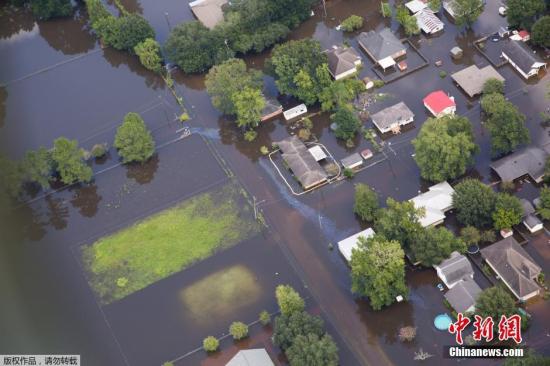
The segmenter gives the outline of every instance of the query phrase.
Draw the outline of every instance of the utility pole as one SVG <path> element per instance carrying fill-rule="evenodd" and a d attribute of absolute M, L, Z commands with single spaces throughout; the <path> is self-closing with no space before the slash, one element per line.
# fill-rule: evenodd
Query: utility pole
<path fill-rule="evenodd" d="M 170 32 L 172 31 L 170 21 L 169 23 L 168 12 L 166 12 L 164 13 L 167 24 Z"/>

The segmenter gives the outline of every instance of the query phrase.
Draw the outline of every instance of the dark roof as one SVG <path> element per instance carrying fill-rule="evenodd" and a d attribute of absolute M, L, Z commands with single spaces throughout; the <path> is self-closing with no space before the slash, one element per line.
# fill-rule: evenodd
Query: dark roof
<path fill-rule="evenodd" d="M 522 207 L 523 207 L 524 215 L 525 216 L 535 213 L 535 209 L 529 200 L 528 200 L 524 198 L 520 200 Z"/>
<path fill-rule="evenodd" d="M 377 61 L 393 55 L 401 51 L 406 49 L 399 39 L 393 34 L 389 28 L 385 28 L 379 32 L 372 30 L 368 32 L 361 32 L 357 38 L 360 45 Z"/>
<path fill-rule="evenodd" d="M 533 228 L 538 225 L 542 224 L 542 222 L 537 216 L 533 214 L 530 214 L 525 217 L 524 222 L 528 227 L 532 229 Z"/>
<path fill-rule="evenodd" d="M 526 74 L 530 72 L 534 64 L 538 62 L 543 62 L 536 58 L 532 51 L 524 42 L 520 41 L 508 40 L 505 44 L 503 48 L 502 52 L 506 54 L 518 67 L 520 69 Z"/>
<path fill-rule="evenodd" d="M 523 176 L 528 175 L 534 180 L 538 182 L 544 176 L 544 171 L 545 163 L 549 155 L 548 152 L 541 148 L 533 146 L 529 146 L 500 159 L 491 164 L 491 168 L 498 174 L 503 181 L 512 181 Z"/>
<path fill-rule="evenodd" d="M 344 73 L 350 70 L 355 70 L 356 66 L 355 62 L 361 59 L 355 49 L 351 47 L 343 48 L 345 47 L 336 47 L 327 51 L 328 63 L 329 69 L 332 75 L 335 77 L 340 74 Z"/>
<path fill-rule="evenodd" d="M 497 271 L 499 275 L 504 281 L 519 298 L 526 296 L 539 289 L 539 287 L 534 280 L 538 276 L 541 271 L 541 267 L 537 265 L 527 252 L 519 245 L 512 235 L 481 250 L 482 257 Z"/>
<path fill-rule="evenodd" d="M 341 162 L 344 167 L 349 167 L 363 162 L 363 160 L 359 153 L 354 153 L 342 159 Z"/>
<path fill-rule="evenodd" d="M 474 274 L 472 266 L 468 259 L 463 255 L 455 251 L 456 252 L 451 253 L 451 257 L 443 261 L 435 267 L 438 268 L 445 277 L 447 283 L 452 284 L 463 279 L 465 279 Z"/>
<path fill-rule="evenodd" d="M 265 102 L 265 105 L 261 113 L 262 117 L 265 116 L 269 115 L 275 112 L 280 111 L 282 112 L 282 105 L 275 99 L 270 97 L 266 97 L 264 98 Z"/>
<path fill-rule="evenodd" d="M 399 103 L 384 109 L 372 115 L 371 118 L 373 122 L 380 130 L 384 130 L 390 127 L 395 123 L 401 123 L 415 117 L 414 114 L 403 101 Z"/>
<path fill-rule="evenodd" d="M 296 177 L 305 189 L 307 189 L 326 181 L 327 177 L 326 173 L 308 150 L 304 143 L 294 135 L 293 135 L 277 143 L 282 153 L 283 158 Z"/>
<path fill-rule="evenodd" d="M 446 299 L 455 310 L 456 312 L 461 313 L 465 313 L 471 306 L 475 305 L 476 301 L 482 290 L 473 279 L 469 278 L 456 284 L 453 288 L 446 292 L 444 296 Z"/>

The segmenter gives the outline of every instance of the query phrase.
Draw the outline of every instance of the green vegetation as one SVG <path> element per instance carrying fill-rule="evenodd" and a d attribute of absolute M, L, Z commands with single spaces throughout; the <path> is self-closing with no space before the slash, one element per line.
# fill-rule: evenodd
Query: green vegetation
<path fill-rule="evenodd" d="M 249 142 L 250 142 L 256 139 L 257 135 L 258 135 L 256 131 L 252 130 L 247 130 L 244 134 L 244 139 Z"/>
<path fill-rule="evenodd" d="M 437 12 L 440 10 L 442 3 L 442 1 L 440 0 L 429 0 L 428 3 L 429 8 L 435 12 Z"/>
<path fill-rule="evenodd" d="M 520 201 L 518 198 L 507 193 L 498 193 L 495 204 L 495 210 L 492 216 L 493 217 L 494 225 L 495 229 L 499 230 L 506 229 L 512 229 L 513 226 L 520 223 L 523 215 L 523 209 Z"/>
<path fill-rule="evenodd" d="M 23 171 L 20 164 L 5 157 L 4 155 L 0 154 L 0 170 L 3 172 L 0 175 L 0 183 L 1 193 L 4 193 L 9 197 L 1 196 L 2 200 L 1 203 L 5 203 L 4 201 L 8 200 L 8 198 L 18 198 L 22 191 Z"/>
<path fill-rule="evenodd" d="M 259 319 L 260 323 L 264 326 L 266 326 L 271 323 L 271 316 L 268 311 L 264 310 L 259 314 Z"/>
<path fill-rule="evenodd" d="M 229 332 L 230 333 L 234 340 L 240 340 L 245 338 L 248 337 L 248 327 L 245 323 L 239 322 L 234 322 L 230 325 Z"/>
<path fill-rule="evenodd" d="M 501 181 L 501 183 L 499 185 L 501 191 L 506 192 L 513 192 L 515 189 L 515 183 L 512 181 Z"/>
<path fill-rule="evenodd" d="M 313 316 L 304 311 L 300 311 L 285 315 L 280 315 L 275 319 L 273 335 L 273 343 L 284 351 L 286 351 L 293 343 L 297 336 L 301 335 L 314 334 L 318 336 L 322 336 L 324 332 L 324 321 L 319 317 Z"/>
<path fill-rule="evenodd" d="M 546 220 L 550 220 L 550 188 L 545 186 L 540 191 L 540 205 L 538 208 L 538 212 L 542 218 Z"/>
<path fill-rule="evenodd" d="M 402 5 L 397 6 L 396 15 L 395 19 L 403 28 L 407 36 L 411 36 L 420 33 L 420 29 L 417 22 L 416 18 L 410 14 L 407 8 Z"/>
<path fill-rule="evenodd" d="M 259 230 L 258 224 L 253 219 L 248 207 L 244 211 L 240 206 L 240 197 L 237 186 L 227 185 L 221 189 L 196 196 L 174 207 L 161 212 L 109 236 L 103 238 L 83 249 L 83 261 L 92 287 L 103 303 L 108 303 L 122 298 L 159 280 L 184 269 L 195 262 L 208 257 L 218 250 L 227 248 L 241 241 Z M 117 279 L 125 277 L 128 281 L 124 287 L 116 286 Z"/>
<path fill-rule="evenodd" d="M 364 20 L 363 17 L 355 15 L 351 15 L 351 16 L 342 21 L 341 25 L 342 29 L 346 32 L 351 32 L 361 28 L 363 25 Z"/>
<path fill-rule="evenodd" d="M 546 5 L 544 0 L 508 0 L 507 5 L 508 8 L 507 13 L 507 19 L 510 26 L 524 28 L 530 30 L 537 16 L 544 13 Z"/>
<path fill-rule="evenodd" d="M 148 38 L 143 41 L 137 44 L 134 48 L 134 53 L 138 56 L 141 63 L 145 68 L 154 72 L 159 73 L 162 71 L 162 58 L 160 52 L 160 45 L 154 38 Z"/>
<path fill-rule="evenodd" d="M 343 174 L 345 178 L 350 179 L 354 178 L 355 174 L 353 170 L 349 168 L 344 168 L 343 173 Z"/>
<path fill-rule="evenodd" d="M 100 158 L 106 155 L 108 150 L 108 147 L 107 143 L 102 143 L 98 144 L 95 144 L 90 151 L 90 156 L 94 158 Z"/>
<path fill-rule="evenodd" d="M 533 43 L 545 47 L 550 47 L 550 16 L 547 15 L 542 17 L 537 20 L 533 26 L 531 39 Z"/>
<path fill-rule="evenodd" d="M 439 264 L 443 260 L 448 258 L 453 251 L 457 251 L 463 254 L 466 250 L 466 246 L 463 240 L 454 236 L 454 234 L 445 228 L 425 228 L 420 234 L 418 240 L 415 240 L 411 246 L 412 253 L 415 259 L 425 266 L 430 266 Z"/>
<path fill-rule="evenodd" d="M 123 122 L 117 130 L 115 138 L 114 145 L 122 159 L 124 163 L 135 162 L 145 162 L 152 156 L 155 150 L 155 144 L 152 137 L 143 120 L 139 114 L 131 112 L 125 116 Z"/>
<path fill-rule="evenodd" d="M 53 167 L 52 152 L 41 146 L 37 151 L 27 151 L 27 152 L 22 163 L 22 170 L 24 174 L 23 180 L 27 182 L 36 183 L 44 189 L 49 188 L 49 184 L 52 177 Z"/>
<path fill-rule="evenodd" d="M 524 357 L 518 358 L 509 358 L 504 361 L 504 366 L 550 366 L 550 357 L 542 355 L 537 354 L 533 349 L 529 349 Z"/>
<path fill-rule="evenodd" d="M 497 328 L 498 322 L 502 315 L 510 316 L 516 313 L 516 307 L 515 302 L 511 295 L 506 290 L 499 286 L 495 286 L 483 290 L 476 301 L 476 309 L 475 314 L 482 316 L 484 318 L 490 316 L 495 320 L 495 331 Z"/>
<path fill-rule="evenodd" d="M 470 225 L 478 228 L 483 227 L 487 227 L 493 223 L 492 215 L 494 211 L 496 200 L 496 193 L 489 187 L 477 180 L 473 179 L 466 179 L 454 187 L 455 191 L 453 195 L 453 205 L 456 210 L 458 221 L 465 225 Z"/>
<path fill-rule="evenodd" d="M 480 242 L 492 243 L 495 242 L 496 238 L 495 232 L 491 230 L 480 231 Z"/>
<path fill-rule="evenodd" d="M 481 236 L 480 232 L 476 227 L 472 226 L 467 226 L 463 228 L 462 228 L 460 232 L 460 235 L 463 241 L 468 245 L 474 244 L 478 244 L 481 240 Z"/>
<path fill-rule="evenodd" d="M 294 340 L 291 346 L 287 349 L 286 354 L 291 366 L 314 366 L 318 365 L 329 366 L 338 366 L 338 348 L 330 336 L 331 335 L 326 334 L 321 337 L 315 334 L 298 335 Z"/>
<path fill-rule="evenodd" d="M 276 289 L 275 295 L 276 295 L 278 305 L 280 309 L 282 315 L 289 315 L 295 312 L 300 312 L 304 311 L 305 305 L 304 301 L 299 294 L 289 285 L 279 285 Z"/>
<path fill-rule="evenodd" d="M 430 118 L 423 125 L 418 135 L 412 142 L 415 149 L 415 155 L 414 159 L 419 167 L 423 178 L 430 181 L 439 182 L 456 178 L 464 174 L 469 166 L 473 164 L 473 155 L 479 151 L 479 147 L 475 144 L 473 131 L 471 123 L 466 117 L 454 116 L 446 116 L 439 118 Z"/>
<path fill-rule="evenodd" d="M 504 82 L 498 79 L 494 78 L 490 78 L 484 83 L 483 88 L 483 94 L 486 95 L 496 93 L 500 94 L 504 94 Z"/>
<path fill-rule="evenodd" d="M 408 292 L 405 282 L 405 270 L 404 253 L 398 241 L 392 240 L 388 240 L 377 233 L 375 236 L 367 239 L 363 237 L 359 237 L 358 244 L 358 248 L 353 250 L 350 263 L 351 267 L 352 287 L 352 291 L 361 296 L 367 296 L 373 309 L 378 310 L 393 303 L 398 295 L 406 297 Z"/>
<path fill-rule="evenodd" d="M 409 201 L 399 202 L 390 197 L 386 201 L 387 207 L 379 210 L 375 224 L 375 229 L 376 233 L 383 235 L 387 240 L 399 242 L 405 251 L 409 251 L 423 229 L 419 221 L 419 219 L 425 215 L 425 209 L 416 209 L 413 203 Z"/>
<path fill-rule="evenodd" d="M 207 336 L 203 341 L 203 349 L 207 352 L 214 352 L 218 350 L 219 346 L 219 340 L 216 338 L 212 336 Z"/>
<path fill-rule="evenodd" d="M 442 69 L 439 73 L 440 78 L 443 79 L 447 76 L 447 72 L 443 70 Z"/>
<path fill-rule="evenodd" d="M 454 10 L 456 23 L 461 26 L 463 25 L 470 29 L 473 24 L 480 16 L 484 9 L 484 5 L 483 0 L 455 0 L 453 10 Z"/>
<path fill-rule="evenodd" d="M 69 140 L 63 137 L 60 137 L 54 141 L 54 145 L 51 157 L 56 170 L 59 174 L 61 181 L 66 184 L 72 184 L 78 182 L 89 182 L 92 178 L 93 173 L 91 168 L 84 163 L 83 158 L 83 151 L 78 148 L 78 142 L 75 140 Z"/>
<path fill-rule="evenodd" d="M 249 129 L 257 127 L 261 118 L 261 113 L 265 105 L 265 100 L 262 94 L 261 90 L 248 87 L 245 87 L 244 89 L 234 94 L 232 99 L 235 107 L 237 118 L 236 122 L 239 127 Z"/>
<path fill-rule="evenodd" d="M 46 20 L 51 18 L 60 17 L 70 16 L 73 12 L 73 8 L 72 4 L 70 0 L 24 0 L 23 3 L 30 3 L 30 7 L 35 17 L 42 20 Z"/>
<path fill-rule="evenodd" d="M 381 15 L 385 18 L 388 18 L 392 16 L 392 8 L 389 2 L 381 1 L 380 5 L 381 5 L 380 11 Z"/>
<path fill-rule="evenodd" d="M 376 214 L 379 208 L 379 203 L 377 194 L 372 188 L 365 184 L 360 183 L 355 186 L 355 196 L 354 213 L 358 215 L 362 220 L 372 222 L 376 218 Z"/>
<path fill-rule="evenodd" d="M 344 140 L 348 140 L 354 138 L 361 127 L 361 122 L 359 119 L 350 107 L 343 107 L 337 109 L 335 113 L 330 116 L 332 122 L 336 123 L 337 128 L 334 132 L 336 137 Z"/>
<path fill-rule="evenodd" d="M 332 82 L 322 89 L 318 97 L 319 101 L 321 104 L 322 111 L 334 110 L 348 106 L 360 92 L 364 91 L 364 83 L 360 80 L 352 78 Z"/>

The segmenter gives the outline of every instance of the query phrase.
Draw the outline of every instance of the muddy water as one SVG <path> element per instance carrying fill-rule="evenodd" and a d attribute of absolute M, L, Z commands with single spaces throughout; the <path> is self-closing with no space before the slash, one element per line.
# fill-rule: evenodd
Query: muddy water
<path fill-rule="evenodd" d="M 406 278 L 411 288 L 410 301 L 375 313 L 364 300 L 354 299 L 349 292 L 349 270 L 338 254 L 327 246 L 365 227 L 352 215 L 353 183 L 343 182 L 296 199 L 271 174 L 267 162 L 260 157 L 259 147 L 286 137 L 292 130 L 280 120 L 264 124 L 255 143 L 246 143 L 232 122 L 215 112 L 205 92 L 203 76 L 186 76 L 178 73 L 173 77 L 193 116 L 194 133 L 208 139 L 260 204 L 272 231 L 257 244 L 245 243 L 192 269 L 193 273 L 182 272 L 106 309 L 98 307 L 74 256 L 73 246 L 90 241 L 226 179 L 209 149 L 198 136 L 165 147 L 145 166 L 117 167 L 99 175 L 91 186 L 74 187 L 40 200 L 21 208 L 2 228 L 1 266 L 2 324 L 11 333 L 1 332 L 0 352 L 81 353 L 94 365 L 157 364 L 195 348 L 206 333 L 220 335 L 231 320 L 252 321 L 261 308 L 275 309 L 271 291 L 278 281 L 273 273 L 281 272 L 285 282 L 308 285 L 303 291 L 312 304 L 321 304 L 322 314 L 333 328 L 346 364 L 409 364 L 419 347 L 435 355 L 428 364 L 451 363 L 440 358 L 441 346 L 452 342 L 450 336 L 436 331 L 431 324 L 435 315 L 445 311 L 432 271 L 409 271 Z M 141 112 L 159 144 L 173 140 L 179 127 L 173 120 L 178 111 L 159 78 L 142 68 L 136 58 L 110 49 L 101 49 L 87 27 L 85 13 L 79 10 L 73 18 L 38 23 L 20 10 L 0 14 L 0 147 L 10 156 L 19 157 L 28 149 L 49 145 L 60 135 L 78 139 L 85 148 L 99 142 L 112 142 L 116 127 L 128 111 Z M 354 181 L 371 184 L 383 198 L 409 199 L 426 186 L 411 156 L 410 140 L 415 136 L 427 114 L 420 100 L 437 87 L 455 96 L 459 112 L 473 120 L 481 152 L 476 159 L 476 174 L 489 181 L 489 139 L 481 125 L 478 100 L 469 100 L 448 78 L 439 79 L 439 69 L 430 66 L 381 89 L 391 96 L 375 108 L 403 99 L 416 115 L 415 128 L 387 140 L 387 160 L 357 175 Z M 236 265 L 248 265 L 264 289 L 255 304 L 233 312 L 213 326 L 199 325 L 179 316 L 181 302 L 174 297 L 181 291 L 217 271 Z M 445 33 L 433 38 L 418 37 L 413 41 L 432 63 L 441 58 L 449 74 L 473 63 L 483 66 L 489 63 L 471 48 L 474 40 L 497 29 L 505 20 L 497 15 L 498 2 L 492 0 L 473 31 L 460 31 L 444 15 Z M 327 5 L 328 18 L 323 18 L 321 7 L 315 9 L 316 15 L 291 34 L 290 38 L 316 37 L 326 47 L 346 40 L 355 45 L 354 34 L 344 35 L 333 28 L 352 13 L 366 17 L 365 31 L 387 26 L 398 32 L 397 24 L 378 15 L 378 2 L 332 0 Z M 542 96 L 545 81 L 527 86 L 509 66 L 498 70 L 507 79 L 506 94 L 526 114 L 534 142 L 549 138 L 538 122 L 538 113 L 547 106 Z M 172 26 L 193 18 L 186 3 L 179 1 L 122 0 L 125 6 L 144 15 L 152 24 L 160 41 L 165 41 Z M 314 118 L 314 133 L 338 159 L 369 146 L 367 142 L 358 138 L 354 148 L 347 148 L 328 131 L 329 120 L 326 114 Z M 395 339 L 399 326 L 417 325 L 420 334 L 413 344 L 404 345 Z M 249 66 L 261 69 L 269 52 L 245 58 Z M 93 163 L 96 171 L 116 165 L 116 153 L 111 149 L 111 158 Z M 456 44 L 466 51 L 460 62 L 451 61 L 447 52 Z M 375 76 L 365 55 L 361 76 Z M 266 77 L 267 93 L 276 94 L 272 78 Z M 195 356 L 189 364 L 195 364 L 201 357 Z M 280 98 L 287 105 L 294 101 Z"/>

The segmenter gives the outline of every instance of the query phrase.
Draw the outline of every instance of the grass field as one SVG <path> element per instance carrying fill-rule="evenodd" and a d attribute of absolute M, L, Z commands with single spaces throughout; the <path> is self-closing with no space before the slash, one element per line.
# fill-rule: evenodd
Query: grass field
<path fill-rule="evenodd" d="M 260 225 L 254 220 L 251 209 L 235 184 L 228 184 L 219 189 L 193 197 L 172 208 L 165 210 L 83 248 L 83 262 L 91 285 L 103 304 L 111 303 L 160 280 L 214 254 L 217 251 L 231 246 L 260 231 Z"/>

